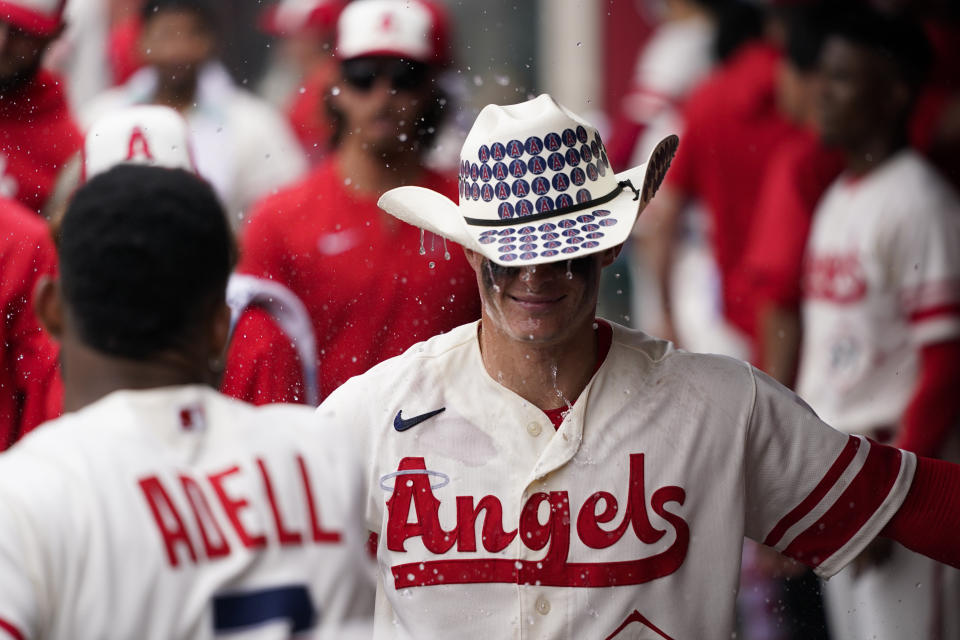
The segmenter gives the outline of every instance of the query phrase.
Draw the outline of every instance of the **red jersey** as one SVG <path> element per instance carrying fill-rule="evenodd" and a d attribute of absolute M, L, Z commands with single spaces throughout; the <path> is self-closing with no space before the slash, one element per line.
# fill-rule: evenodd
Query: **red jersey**
<path fill-rule="evenodd" d="M 721 278 L 725 316 L 748 335 L 753 335 L 754 319 L 753 302 L 749 286 L 738 281 L 737 270 L 744 253 L 761 183 L 756 177 L 762 175 L 777 145 L 797 130 L 777 110 L 775 88 L 776 69 L 780 59 L 779 51 L 769 45 L 758 43 L 744 46 L 728 63 L 712 74 L 690 98 L 684 112 L 685 128 L 678 151 L 665 180 L 676 189 L 703 201 L 711 217 L 712 244 Z"/>
<path fill-rule="evenodd" d="M 377 207 L 375 198 L 354 192 L 340 170 L 335 153 L 302 181 L 258 204 L 242 236 L 241 272 L 276 280 L 296 294 L 305 304 L 314 325 L 321 399 L 351 377 L 425 339 L 480 317 L 480 307 L 475 275 L 459 247 L 427 232 L 422 240 L 420 230 L 388 216 Z M 420 185 L 456 198 L 456 183 L 427 171 Z M 239 333 L 234 339 L 233 349 L 257 349 Z"/>
<path fill-rule="evenodd" d="M 29 208 L 38 211 L 43 207 L 53 187 L 60 170 L 69 158 L 81 147 L 82 137 L 69 112 L 63 85 L 58 77 L 46 71 L 41 71 L 33 80 L 9 93 L 0 95 L 0 195 L 18 200 Z"/>
<path fill-rule="evenodd" d="M 292 403 L 305 403 L 307 398 L 304 388 L 304 377 L 300 360 L 290 338 L 278 325 L 266 309 L 254 304 L 245 309 L 234 330 L 234 336 L 229 347 L 225 369 L 220 389 L 222 393 L 257 405 L 281 402 Z"/>
<path fill-rule="evenodd" d="M 798 130 L 776 150 L 762 179 L 748 245 L 741 266 L 741 275 L 750 285 L 758 302 L 771 302 L 780 306 L 798 308 L 801 297 L 802 262 L 814 209 L 826 189 L 840 173 L 844 164 L 843 153 L 825 148 L 812 131 Z"/>
<path fill-rule="evenodd" d="M 34 287 L 41 276 L 54 273 L 56 261 L 55 249 L 44 221 L 21 205 L 11 200 L 0 199 L 0 306 L 4 319 L 0 326 L 0 450 L 7 448 L 22 435 L 56 414 L 50 414 L 60 403 L 59 395 L 54 402 L 48 398 L 48 393 L 60 391 L 57 367 L 57 349 L 55 343 L 43 332 L 34 314 L 32 304 Z"/>

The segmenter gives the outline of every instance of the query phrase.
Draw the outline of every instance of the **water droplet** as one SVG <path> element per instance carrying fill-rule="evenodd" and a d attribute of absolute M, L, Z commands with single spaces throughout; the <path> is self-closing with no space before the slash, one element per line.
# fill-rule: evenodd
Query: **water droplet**
<path fill-rule="evenodd" d="M 330 89 L 331 95 L 336 96 L 340 94 L 342 90 L 337 86 L 335 86 Z"/>
<path fill-rule="evenodd" d="M 428 268 L 432 269 L 435 268 L 436 264 L 434 261 L 430 261 L 429 263 L 428 261 Z"/>
<path fill-rule="evenodd" d="M 303 95 L 306 91 L 306 89 L 304 86 L 300 86 L 298 90 L 299 94 Z"/>
<path fill-rule="evenodd" d="M 420 231 L 420 240 L 419 255 L 426 255 L 425 243 L 424 245 L 425 239 L 425 232 L 422 228 Z"/>
<path fill-rule="evenodd" d="M 582 47 L 582 42 L 578 41 L 576 44 L 577 47 Z"/>

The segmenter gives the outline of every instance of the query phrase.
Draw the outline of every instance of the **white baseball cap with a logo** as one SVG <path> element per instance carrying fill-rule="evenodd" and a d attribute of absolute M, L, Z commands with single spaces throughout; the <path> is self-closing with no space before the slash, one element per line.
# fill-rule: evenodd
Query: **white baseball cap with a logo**
<path fill-rule="evenodd" d="M 63 23 L 63 12 L 67 0 L 0 0 L 0 22 L 4 22 L 25 32 L 39 36 L 45 36 L 54 35 Z"/>
<path fill-rule="evenodd" d="M 343 60 L 366 56 L 381 56 L 400 57 L 427 63 L 444 64 L 448 58 L 448 44 L 449 22 L 444 10 L 435 3 L 422 0 L 355 0 L 342 11 L 338 22 L 336 54 Z"/>
<path fill-rule="evenodd" d="M 119 164 L 129 163 L 182 169 L 196 173 L 187 123 L 177 111 L 168 107 L 153 105 L 137 105 L 110 113 L 96 121 L 87 133 L 82 150 L 83 160 L 83 179 L 86 180 Z"/>

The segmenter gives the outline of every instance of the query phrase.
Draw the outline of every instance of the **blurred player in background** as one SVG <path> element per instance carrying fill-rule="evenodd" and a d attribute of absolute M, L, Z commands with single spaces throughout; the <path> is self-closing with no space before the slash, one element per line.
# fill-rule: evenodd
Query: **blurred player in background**
<path fill-rule="evenodd" d="M 423 184 L 454 197 L 458 185 L 425 168 L 423 162 L 445 114 L 446 99 L 435 83 L 438 72 L 449 62 L 448 23 L 439 6 L 423 1 L 357 0 L 339 16 L 337 51 L 339 65 L 337 82 L 327 99 L 335 125 L 334 152 L 303 181 L 259 203 L 243 234 L 240 271 L 281 283 L 305 303 L 313 322 L 321 399 L 349 378 L 427 338 L 479 316 L 479 303 L 468 263 L 456 246 L 389 217 L 375 206 L 379 195 L 393 186 Z M 292 400 L 291 391 L 270 382 L 278 375 L 258 341 L 261 331 L 255 318 L 242 317 L 228 357 L 227 378 L 248 389 L 245 377 L 261 377 L 269 387 L 258 390 L 265 401 Z"/>
<path fill-rule="evenodd" d="M 65 0 L 1 0 L 0 5 L 0 196 L 15 199 L 36 212 L 43 209 L 59 172 L 71 156 L 80 148 L 81 136 L 70 115 L 65 92 L 59 77 L 41 68 L 44 53 L 63 28 L 62 16 Z"/>
<path fill-rule="evenodd" d="M 832 185 L 815 211 L 804 267 L 803 334 L 798 391 L 824 419 L 844 432 L 860 434 L 927 456 L 960 460 L 960 400 L 956 386 L 960 376 L 960 201 L 952 188 L 921 156 L 907 146 L 907 120 L 929 64 L 929 49 L 921 30 L 908 20 L 889 18 L 861 9 L 842 16 L 827 40 L 821 58 L 824 87 L 818 110 L 823 139 L 844 151 L 847 169 Z M 956 637 L 960 634 L 960 574 L 888 541 L 872 544 L 854 564 L 825 585 L 832 634 L 840 640 L 859 638 Z"/>
<path fill-rule="evenodd" d="M 57 386 L 56 348 L 37 322 L 32 304 L 34 288 L 41 277 L 54 273 L 56 266 L 56 253 L 46 224 L 40 217 L 16 201 L 0 198 L 0 306 L 5 318 L 0 324 L 0 452 L 42 422 L 57 415 L 48 413 L 47 392 L 51 386 Z"/>
<path fill-rule="evenodd" d="M 334 53 L 337 18 L 346 4 L 345 0 L 283 0 L 265 11 L 260 25 L 266 32 L 279 38 L 279 53 L 274 60 L 273 69 L 261 83 L 261 91 L 269 97 L 278 98 L 284 105 L 287 117 L 311 164 L 317 164 L 329 150 L 330 140 L 333 134 L 333 124 L 324 105 L 325 98 L 334 84 L 337 74 L 337 63 Z"/>
<path fill-rule="evenodd" d="M 171 107 L 181 112 L 189 124 L 198 171 L 214 186 L 225 205 L 233 225 L 238 227 L 253 202 L 300 176 L 306 168 L 306 160 L 286 121 L 266 103 L 235 84 L 222 64 L 217 61 L 217 5 L 206 0 L 146 0 L 141 11 L 142 27 L 139 37 L 139 46 L 147 66 L 137 72 L 121 87 L 107 92 L 93 101 L 81 116 L 87 128 L 97 119 L 120 108 L 136 104 L 157 104 Z"/>
<path fill-rule="evenodd" d="M 39 429 L 0 458 L 0 638 L 209 638 L 238 633 L 250 638 L 285 638 L 310 631 L 333 639 L 364 631 L 373 598 L 363 561 L 357 473 L 340 430 L 318 424 L 307 408 L 284 406 L 256 409 L 214 391 L 230 323 L 223 292 L 236 254 L 225 214 L 209 184 L 183 170 L 121 165 L 93 178 L 78 191 L 63 219 L 59 235 L 60 278 L 42 283 L 36 304 L 47 329 L 60 341 L 67 415 Z"/>

